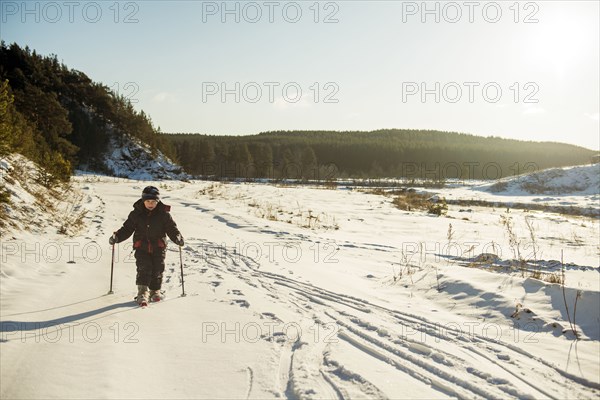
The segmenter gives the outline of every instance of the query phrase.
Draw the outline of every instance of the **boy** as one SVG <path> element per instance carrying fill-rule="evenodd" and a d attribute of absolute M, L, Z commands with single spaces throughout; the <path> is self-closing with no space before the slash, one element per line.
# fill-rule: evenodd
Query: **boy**
<path fill-rule="evenodd" d="M 171 207 L 160 202 L 159 191 L 155 186 L 149 186 L 143 189 L 142 197 L 134 203 L 133 208 L 123 226 L 110 237 L 109 241 L 111 245 L 124 241 L 133 234 L 133 238 L 137 270 L 136 283 L 138 290 L 136 301 L 141 305 L 147 304 L 149 300 L 156 302 L 162 299 L 161 289 L 163 274 L 165 267 L 166 245 L 166 234 L 175 243 L 181 247 L 185 244 L 182 236 L 169 212 Z"/>

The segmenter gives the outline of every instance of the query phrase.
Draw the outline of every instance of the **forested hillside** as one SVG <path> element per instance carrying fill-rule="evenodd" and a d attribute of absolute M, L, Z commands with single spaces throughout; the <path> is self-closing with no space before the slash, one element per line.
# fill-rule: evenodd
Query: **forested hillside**
<path fill-rule="evenodd" d="M 222 177 L 312 179 L 329 179 L 343 177 L 371 178 L 388 177 L 400 177 L 435 180 L 444 180 L 453 178 L 470 179 L 494 179 L 548 168 L 588 163 L 594 151 L 577 146 L 548 142 L 529 142 L 492 137 L 488 138 L 461 133 L 417 130 L 399 130 L 395 129 L 366 132 L 300 131 L 267 132 L 250 136 L 215 136 L 192 134 L 175 134 L 163 135 L 175 148 L 179 162 L 189 173 Z"/>
<path fill-rule="evenodd" d="M 23 154 L 47 170 L 44 183 L 48 185 L 57 180 L 67 181 L 75 167 L 101 172 L 117 174 L 107 163 L 107 151 L 126 147 L 126 138 L 134 138 L 148 147 L 154 157 L 159 151 L 184 167 L 187 172 L 195 175 L 231 178 L 269 178 L 312 179 L 401 177 L 443 180 L 454 178 L 471 179 L 493 179 L 547 168 L 588 163 L 594 151 L 576 146 L 557 143 L 529 142 L 492 137 L 488 138 L 460 133 L 416 130 L 381 130 L 369 132 L 301 131 L 266 132 L 248 136 L 214 136 L 194 134 L 162 134 L 143 111 L 136 111 L 128 99 L 112 92 L 107 86 L 93 81 L 82 72 L 71 69 L 59 62 L 56 55 L 42 56 L 28 48 L 2 42 L 0 46 L 0 156 L 13 151 Z M 126 161 L 136 158 L 135 152 L 124 151 Z"/>
<path fill-rule="evenodd" d="M 150 146 L 154 150 L 160 150 L 168 156 L 175 155 L 146 114 L 135 110 L 129 100 L 112 92 L 107 86 L 92 81 L 85 73 L 71 69 L 59 62 L 56 55 L 42 56 L 26 47 L 22 48 L 15 44 L 7 46 L 3 41 L 0 45 L 0 156 L 9 152 L 18 152 L 36 162 L 49 172 L 47 183 L 57 180 L 68 180 L 74 168 L 79 167 L 109 173 L 104 160 L 108 146 L 111 139 L 119 143 L 127 136 L 136 138 Z"/>

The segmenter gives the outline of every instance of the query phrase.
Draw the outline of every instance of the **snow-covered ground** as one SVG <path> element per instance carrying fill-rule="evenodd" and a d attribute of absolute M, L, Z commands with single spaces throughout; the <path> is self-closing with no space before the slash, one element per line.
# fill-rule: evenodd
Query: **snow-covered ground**
<path fill-rule="evenodd" d="M 76 210 L 86 210 L 81 228 L 59 235 L 60 220 L 32 230 L 17 224 L 2 233 L 0 247 L 0 398 L 137 398 L 141 399 L 224 398 L 392 398 L 597 398 L 600 394 L 600 226 L 597 218 L 506 208 L 450 206 L 446 218 L 396 209 L 391 198 L 357 190 L 242 183 L 140 181 L 85 175 L 74 178 Z M 133 304 L 135 268 L 129 240 L 115 247 L 114 294 L 108 295 L 112 252 L 107 239 L 122 223 L 145 185 L 157 184 L 187 242 L 182 251 L 170 243 L 164 284 L 168 300 L 142 309 Z M 472 186 L 440 190 L 440 195 L 468 198 L 480 192 L 493 201 L 534 201 L 525 195 L 491 192 Z M 20 209 L 14 205 L 12 219 L 29 212 L 31 221 L 44 218 L 44 208 Z M 593 187 L 583 195 L 575 191 L 567 197 L 594 206 L 584 196 L 599 196 Z M 186 297 L 181 297 L 180 254 L 184 265 Z M 13 184 L 14 194 L 28 201 L 24 192 Z M 561 278 L 564 269 L 565 286 L 549 282 Z M 569 318 L 580 336 L 575 341 Z"/>

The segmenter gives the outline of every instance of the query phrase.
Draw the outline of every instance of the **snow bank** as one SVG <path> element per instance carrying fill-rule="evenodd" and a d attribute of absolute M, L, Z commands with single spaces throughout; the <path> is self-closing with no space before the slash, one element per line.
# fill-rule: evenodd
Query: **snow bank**
<path fill-rule="evenodd" d="M 500 195 L 537 195 L 541 194 L 558 195 L 596 195 L 600 194 L 600 164 L 595 164 L 586 166 L 578 166 L 567 168 L 553 168 L 515 177 L 502 179 L 494 183 L 482 185 L 479 189 L 491 192 Z"/>
<path fill-rule="evenodd" d="M 78 190 L 66 184 L 56 183 L 50 187 L 46 187 L 40 183 L 39 178 L 42 174 L 40 168 L 36 164 L 20 154 L 12 154 L 0 160 L 0 171 L 2 175 L 2 183 L 9 194 L 9 203 L 2 205 L 5 216 L 4 221 L 4 229 L 15 232 L 23 230 L 41 234 L 48 232 L 58 232 L 68 235 L 74 234 L 79 228 L 80 218 L 84 212 L 80 203 L 81 194 Z"/>

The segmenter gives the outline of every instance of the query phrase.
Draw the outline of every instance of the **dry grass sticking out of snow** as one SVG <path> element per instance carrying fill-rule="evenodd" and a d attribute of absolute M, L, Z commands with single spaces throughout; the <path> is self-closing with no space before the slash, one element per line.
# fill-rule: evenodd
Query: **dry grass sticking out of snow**
<path fill-rule="evenodd" d="M 11 231 L 29 230 L 35 233 L 43 233 L 50 229 L 55 229 L 57 233 L 72 236 L 80 231 L 87 212 L 83 206 L 84 196 L 78 189 L 67 183 L 57 182 L 48 187 L 40 183 L 41 170 L 37 165 L 21 155 L 15 154 L 8 156 L 0 161 L 2 165 L 2 185 L 6 194 L 5 202 L 0 205 L 2 209 L 2 222 L 4 229 Z"/>

